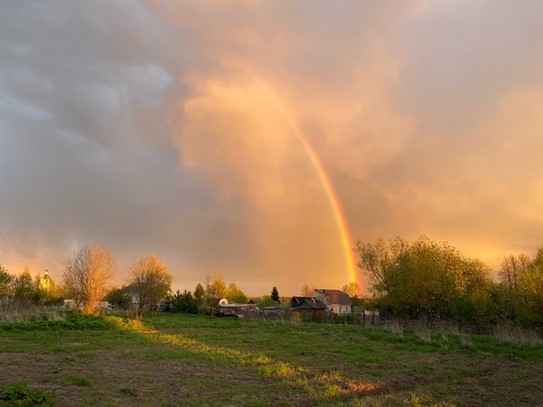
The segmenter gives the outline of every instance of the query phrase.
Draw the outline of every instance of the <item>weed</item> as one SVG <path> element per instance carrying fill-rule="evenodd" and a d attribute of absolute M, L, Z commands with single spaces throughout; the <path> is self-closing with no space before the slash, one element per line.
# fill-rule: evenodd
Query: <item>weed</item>
<path fill-rule="evenodd" d="M 61 360 L 65 363 L 71 364 L 75 364 L 76 360 L 75 357 L 71 356 L 66 356 Z"/>
<path fill-rule="evenodd" d="M 473 341 L 471 337 L 467 335 L 460 335 L 460 341 L 461 345 L 464 350 L 473 350 Z"/>
<path fill-rule="evenodd" d="M 526 330 L 515 327 L 495 327 L 492 333 L 492 337 L 501 342 L 510 343 L 520 345 L 525 345 L 533 347 L 539 346 L 543 344 L 543 338 L 535 331 Z"/>
<path fill-rule="evenodd" d="M 121 389 L 120 391 L 123 395 L 134 396 L 136 393 L 136 389 L 130 386 L 129 386 Z"/>
<path fill-rule="evenodd" d="M 52 406 L 54 403 L 54 398 L 51 392 L 34 389 L 29 388 L 26 382 L 19 382 L 5 385 L 0 391 L 0 406 Z"/>
<path fill-rule="evenodd" d="M 92 385 L 92 381 L 89 377 L 85 376 L 73 375 L 68 375 L 64 377 L 63 377 L 61 381 L 61 384 L 65 386 L 74 385 L 72 386 L 88 387 Z"/>

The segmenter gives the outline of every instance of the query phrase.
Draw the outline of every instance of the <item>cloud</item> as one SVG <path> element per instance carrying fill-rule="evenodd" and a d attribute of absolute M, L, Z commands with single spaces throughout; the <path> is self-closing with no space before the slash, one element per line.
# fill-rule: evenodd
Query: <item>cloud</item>
<path fill-rule="evenodd" d="M 498 264 L 500 257 L 512 251 L 530 252 L 543 240 L 539 208 L 542 197 L 540 167 L 543 73 L 541 3 L 529 0 L 513 7 L 506 1 L 494 2 L 491 10 L 483 1 L 349 2 L 267 2 L 131 1 L 63 2 L 6 2 L 0 15 L 0 215 L 1 262 L 19 269 L 24 262 L 60 275 L 62 261 L 84 243 L 100 242 L 110 246 L 124 267 L 143 253 L 156 252 L 172 269 L 179 288 L 191 288 L 212 266 L 249 293 L 262 294 L 275 285 L 293 295 L 304 284 L 339 288 L 348 278 L 338 228 L 317 165 L 323 168 L 333 185 L 355 239 L 370 240 L 398 235 L 411 239 L 423 234 L 449 241 L 467 253 Z M 308 154 L 308 145 L 319 161 L 316 165 Z"/>

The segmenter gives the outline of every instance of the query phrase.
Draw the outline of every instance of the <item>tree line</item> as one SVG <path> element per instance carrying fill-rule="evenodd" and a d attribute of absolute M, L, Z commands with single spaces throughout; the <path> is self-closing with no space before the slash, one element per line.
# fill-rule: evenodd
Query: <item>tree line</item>
<path fill-rule="evenodd" d="M 414 319 L 424 318 L 456 321 L 463 324 L 482 325 L 510 322 L 525 327 L 543 328 L 543 246 L 532 257 L 526 254 L 510 255 L 503 259 L 498 281 L 493 280 L 491 268 L 479 260 L 466 257 L 446 242 L 435 242 L 424 236 L 411 243 L 398 237 L 390 240 L 378 239 L 374 242 L 357 242 L 354 249 L 358 257 L 358 267 L 370 277 L 369 296 L 360 299 L 360 287 L 354 282 L 342 287 L 355 301 L 356 305 L 380 310 L 381 316 Z M 249 297 L 234 283 L 227 284 L 216 271 L 211 270 L 192 292 L 188 290 L 172 292 L 171 285 L 173 278 L 166 265 L 155 255 L 143 255 L 130 266 L 128 280 L 123 287 L 111 287 L 111 281 L 116 271 L 115 257 L 107 247 L 100 245 L 90 245 L 77 252 L 65 262 L 61 284 L 56 284 L 46 273 L 33 278 L 27 267 L 19 277 L 12 275 L 0 265 L 0 294 L 8 294 L 16 303 L 45 305 L 59 303 L 64 298 L 73 300 L 76 306 L 88 313 L 94 312 L 98 303 L 105 300 L 115 308 L 126 309 L 136 306 L 139 319 L 146 313 L 155 311 L 196 313 L 213 312 L 222 297 L 236 303 L 246 303 Z M 261 306 L 273 306 L 279 302 L 279 293 L 274 286 L 270 294 L 257 299 Z M 306 284 L 301 290 L 309 295 L 312 289 Z"/>
<path fill-rule="evenodd" d="M 371 243 L 357 241 L 355 248 L 358 258 L 358 265 L 369 277 L 371 298 L 368 299 L 372 307 L 380 309 L 382 314 L 402 318 L 418 319 L 422 318 L 451 320 L 466 324 L 478 325 L 495 324 L 510 322 L 526 327 L 534 327 L 543 328 L 543 248 L 538 249 L 534 257 L 524 254 L 507 256 L 503 261 L 499 275 L 499 281 L 493 280 L 491 268 L 479 260 L 465 257 L 457 249 L 445 242 L 435 242 L 423 236 L 412 243 L 397 237 L 388 241 L 381 239 Z"/>
<path fill-rule="evenodd" d="M 136 308 L 138 318 L 142 318 L 144 314 L 157 311 L 168 312 L 202 313 L 215 311 L 222 297 L 233 303 L 247 303 L 248 296 L 233 282 L 227 285 L 218 272 L 212 270 L 207 273 L 203 283 L 198 283 L 193 292 L 187 290 L 172 292 L 171 287 L 173 276 L 168 270 L 167 266 L 155 255 L 145 255 L 133 262 L 129 269 L 129 277 L 125 285 L 118 287 L 112 287 L 111 282 L 115 275 L 117 267 L 114 255 L 106 246 L 96 244 L 87 246 L 73 254 L 64 264 L 61 283 L 57 285 L 46 273 L 46 282 L 40 274 L 33 279 L 27 267 L 20 276 L 12 275 L 0 265 L 0 294 L 7 294 L 17 304 L 62 304 L 66 298 L 73 303 L 74 308 L 80 309 L 84 313 L 93 313 L 98 311 L 97 306 L 103 302 L 116 309 L 125 310 Z M 261 305 L 272 305 L 279 300 L 278 288 L 272 287 L 271 296 L 260 297 Z"/>
<path fill-rule="evenodd" d="M 0 265 L 0 295 L 8 296 L 18 305 L 57 305 L 62 302 L 62 288 L 53 281 L 46 270 L 43 276 L 40 273 L 33 277 L 32 276 L 28 267 L 25 267 L 22 273 L 17 276 L 10 274 L 9 271 Z M 0 304 L 8 300 L 6 298 L 1 298 Z"/>

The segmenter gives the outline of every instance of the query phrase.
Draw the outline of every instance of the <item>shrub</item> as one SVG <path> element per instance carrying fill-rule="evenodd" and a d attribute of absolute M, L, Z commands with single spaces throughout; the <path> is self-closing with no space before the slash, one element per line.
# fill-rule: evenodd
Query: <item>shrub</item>
<path fill-rule="evenodd" d="M 15 322 L 8 322 L 0 323 L 0 330 L 59 330 L 63 329 L 78 330 L 105 330 L 110 328 L 114 325 L 102 317 L 89 314 L 81 314 L 71 311 L 67 311 L 57 315 L 51 315 L 42 313 L 29 316 L 22 320 Z"/>
<path fill-rule="evenodd" d="M 0 406 L 50 406 L 54 405 L 54 398 L 51 392 L 34 389 L 30 389 L 25 382 L 18 382 L 5 385 L 0 392 Z"/>

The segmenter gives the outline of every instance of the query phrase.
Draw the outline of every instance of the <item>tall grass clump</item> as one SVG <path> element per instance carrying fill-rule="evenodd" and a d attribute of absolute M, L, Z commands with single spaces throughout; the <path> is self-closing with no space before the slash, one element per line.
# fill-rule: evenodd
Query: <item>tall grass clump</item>
<path fill-rule="evenodd" d="M 56 307 L 32 305 L 20 305 L 14 304 L 0 307 L 0 324 L 9 323 L 23 323 L 37 320 L 38 319 L 51 321 L 62 320 L 64 311 L 62 307 Z"/>
<path fill-rule="evenodd" d="M 38 312 L 30 313 L 8 313 L 0 323 L 0 330 L 66 330 L 106 330 L 117 326 L 113 322 L 103 317 L 89 314 L 81 314 L 77 312 L 59 309 L 53 310 L 44 309 Z"/>
<path fill-rule="evenodd" d="M 537 331 L 523 329 L 518 327 L 512 326 L 499 326 L 492 329 L 491 335 L 494 339 L 500 342 L 510 343 L 517 345 L 523 345 L 533 347 L 539 346 L 543 345 L 543 339 Z"/>

